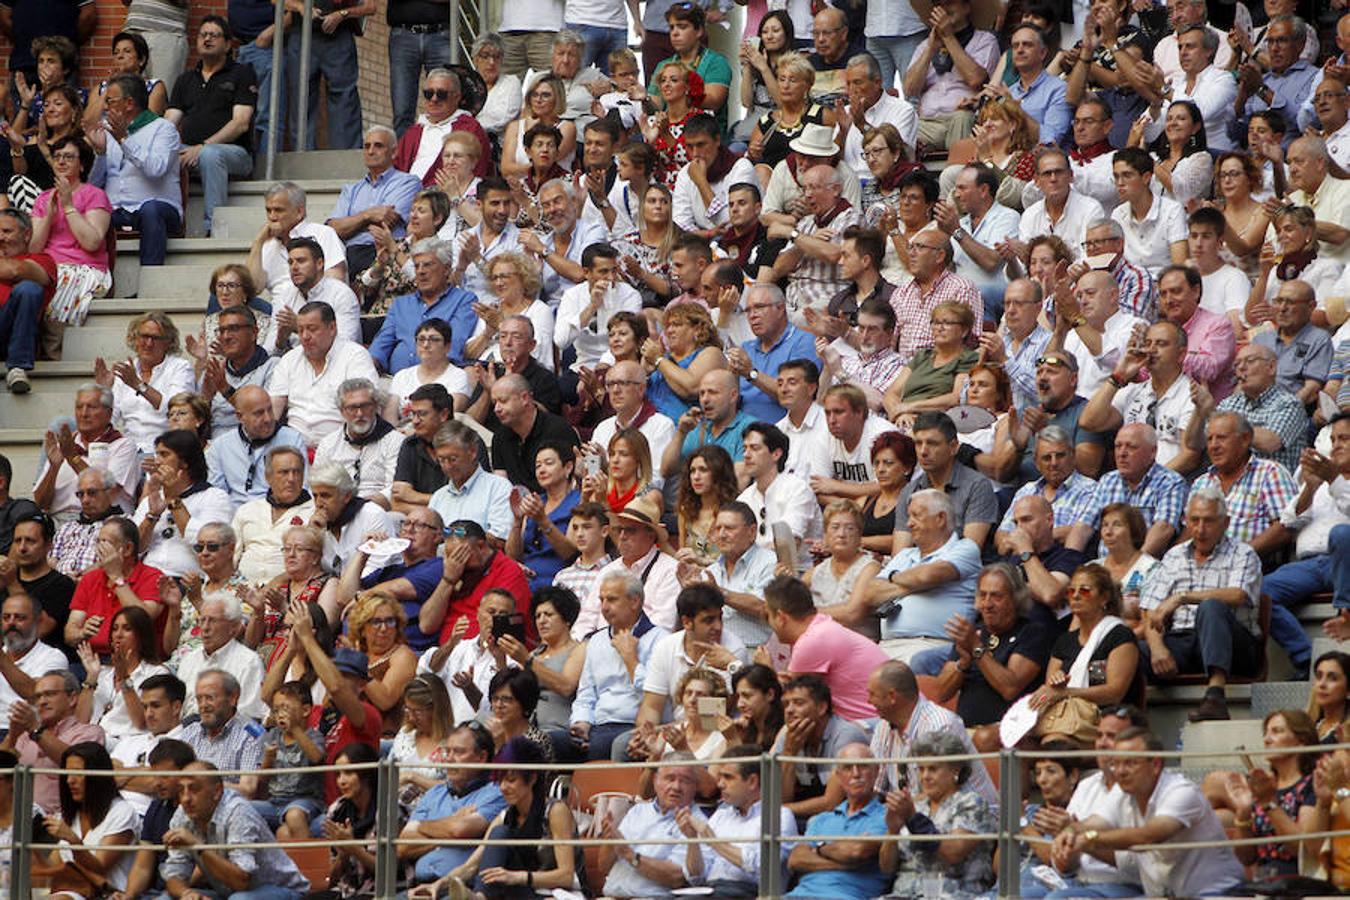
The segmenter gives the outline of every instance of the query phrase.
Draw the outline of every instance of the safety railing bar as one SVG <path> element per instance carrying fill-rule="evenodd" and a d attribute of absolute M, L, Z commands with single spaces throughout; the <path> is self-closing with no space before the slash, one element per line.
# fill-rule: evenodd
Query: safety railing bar
<path fill-rule="evenodd" d="M 571 846 L 669 845 L 673 846 L 708 843 L 709 839 L 700 837 L 656 838 L 635 840 L 626 838 L 551 838 L 545 839 L 431 838 L 397 838 L 393 843 L 402 846 L 532 846 L 546 845 Z M 781 836 L 780 841 L 784 843 L 824 842 L 837 840 L 882 843 L 901 843 L 905 842 L 934 843 L 946 840 L 983 841 L 997 840 L 1001 835 L 997 833 L 975 833 L 923 835 L 889 834 L 882 835 L 826 834 Z M 725 838 L 714 841 L 720 843 L 745 843 L 758 842 L 752 838 Z"/>
<path fill-rule="evenodd" d="M 1161 844 L 1147 844 L 1121 848 L 1133 852 L 1160 851 L 1173 851 L 1193 849 L 1205 849 L 1217 847 L 1250 846 L 1277 843 L 1323 841 L 1329 838 L 1341 838 L 1350 836 L 1350 828 L 1337 831 L 1324 831 L 1305 834 L 1256 836 L 1245 838 L 1235 838 L 1216 841 L 1172 842 Z M 1018 835 L 1018 839 L 1024 843 L 1052 844 L 1055 839 L 1050 837 Z"/>
<path fill-rule="evenodd" d="M 276 3 L 273 27 L 272 72 L 269 84 L 269 113 L 264 177 L 269 183 L 275 179 L 275 164 L 280 145 L 281 133 L 285 126 L 284 117 L 280 116 L 284 62 L 284 25 L 286 12 L 284 3 Z"/>
<path fill-rule="evenodd" d="M 307 143 L 309 94 L 309 73 L 311 64 L 313 17 L 313 0 L 304 0 L 300 29 L 299 72 L 294 74 L 298 77 L 296 108 L 292 113 L 297 117 L 296 140 L 293 149 L 301 152 L 309 150 Z"/>
<path fill-rule="evenodd" d="M 239 775 L 308 774 L 376 769 L 380 766 L 379 762 L 344 765 L 319 765 L 307 767 L 281 767 L 261 769 L 241 769 L 203 770 L 187 773 L 176 773 L 176 777 L 202 776 L 217 777 L 226 777 Z M 82 774 L 87 773 L 88 769 L 78 769 L 74 770 L 57 768 L 32 767 L 31 771 L 35 774 L 45 775 Z M 116 769 L 117 776 L 164 775 L 164 771 L 147 768 L 134 769 L 130 768 Z"/>

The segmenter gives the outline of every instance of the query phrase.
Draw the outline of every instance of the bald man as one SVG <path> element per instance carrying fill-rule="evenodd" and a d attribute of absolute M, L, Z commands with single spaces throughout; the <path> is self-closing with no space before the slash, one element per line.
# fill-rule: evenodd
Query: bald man
<path fill-rule="evenodd" d="M 1350 261 L 1350 180 L 1332 178 L 1329 173 L 1330 156 L 1324 140 L 1318 137 L 1306 136 L 1294 140 L 1287 153 L 1288 179 L 1293 190 L 1288 199 L 1290 205 L 1311 207 L 1316 215 L 1319 244 L 1319 256 L 1330 257 L 1342 262 Z M 1273 223 L 1268 229 L 1266 239 L 1272 242 L 1277 241 Z"/>
<path fill-rule="evenodd" d="M 1028 588 L 1036 602 L 1030 618 L 1048 625 L 1067 627 L 1066 591 L 1071 575 L 1086 559 L 1081 551 L 1067 547 L 1054 535 L 1054 513 L 1051 504 L 1043 496 L 1033 495 L 1017 499 L 1012 508 L 1013 531 L 1008 535 L 1009 555 L 1004 559 L 1021 570 Z"/>
<path fill-rule="evenodd" d="M 721 447 L 738 463 L 743 457 L 743 431 L 755 420 L 741 409 L 740 380 L 730 369 L 716 369 L 704 375 L 699 386 L 699 402 L 684 413 L 676 424 L 679 440 L 671 441 L 664 452 L 661 462 L 661 473 L 666 478 L 672 478 L 681 471 L 685 459 L 700 446 L 711 444 Z"/>
<path fill-rule="evenodd" d="M 1074 299 L 1077 306 L 1077 315 L 1073 315 L 1073 309 L 1059 309 L 1050 347 L 1060 348 L 1073 355 L 1078 364 L 1077 394 L 1090 397 L 1119 361 L 1136 329 L 1147 329 L 1148 323 L 1120 306 L 1120 285 L 1109 271 L 1093 270 L 1082 275 L 1075 286 Z"/>
<path fill-rule="evenodd" d="M 236 506 L 267 495 L 266 459 L 274 447 L 285 446 L 297 448 L 302 453 L 307 453 L 305 439 L 295 428 L 277 423 L 272 399 L 265 389 L 250 384 L 234 391 L 231 400 L 239 420 L 239 426 L 215 437 L 205 451 L 211 485 L 226 491 Z"/>
<path fill-rule="evenodd" d="M 605 385 L 608 398 L 615 411 L 615 415 L 602 421 L 595 427 L 591 440 L 594 452 L 605 454 L 614 435 L 619 431 L 630 428 L 637 428 L 647 440 L 653 462 L 659 463 L 663 458 L 667 447 L 676 438 L 675 422 L 657 410 L 654 404 L 647 400 L 647 376 L 640 363 L 630 360 L 616 362 L 606 373 Z"/>
<path fill-rule="evenodd" d="M 1142 551 L 1158 559 L 1166 550 L 1180 531 L 1181 519 L 1190 486 L 1184 477 L 1157 462 L 1157 440 L 1154 428 L 1142 422 L 1123 425 L 1117 433 L 1114 447 L 1115 469 L 1102 476 L 1098 483 L 1096 499 L 1098 507 L 1096 525 L 1100 529 L 1101 510 L 1112 504 L 1123 503 L 1139 511 L 1146 529 Z"/>
<path fill-rule="evenodd" d="M 509 373 L 498 378 L 491 389 L 491 397 L 497 424 L 493 429 L 492 464 L 494 472 L 516 485 L 523 485 L 536 494 L 542 490 L 535 475 L 535 455 L 541 447 L 548 445 L 575 448 L 581 443 L 575 431 L 563 417 L 545 410 L 536 404 L 530 382 L 521 374 Z"/>

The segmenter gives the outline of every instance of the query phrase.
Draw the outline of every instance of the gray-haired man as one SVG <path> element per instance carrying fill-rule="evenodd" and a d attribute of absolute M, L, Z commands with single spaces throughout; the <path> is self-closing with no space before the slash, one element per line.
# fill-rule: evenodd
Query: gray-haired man
<path fill-rule="evenodd" d="M 331 462 L 344 466 L 351 472 L 357 485 L 357 495 L 387 508 L 389 503 L 394 470 L 404 436 L 380 415 L 384 396 L 368 378 L 352 378 L 343 382 L 338 389 L 337 403 L 345 425 L 320 441 L 315 451 L 314 462 L 316 466 Z"/>

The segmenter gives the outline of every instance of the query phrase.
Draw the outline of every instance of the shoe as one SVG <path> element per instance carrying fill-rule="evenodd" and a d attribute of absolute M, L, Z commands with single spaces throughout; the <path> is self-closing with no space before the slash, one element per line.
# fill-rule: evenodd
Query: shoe
<path fill-rule="evenodd" d="M 1227 720 L 1231 718 L 1223 693 L 1208 693 L 1198 707 L 1188 713 L 1188 719 L 1192 722 Z"/>
<path fill-rule="evenodd" d="M 6 383 L 11 393 L 18 394 L 26 394 L 32 389 L 25 370 L 17 368 L 10 368 L 6 376 Z"/>

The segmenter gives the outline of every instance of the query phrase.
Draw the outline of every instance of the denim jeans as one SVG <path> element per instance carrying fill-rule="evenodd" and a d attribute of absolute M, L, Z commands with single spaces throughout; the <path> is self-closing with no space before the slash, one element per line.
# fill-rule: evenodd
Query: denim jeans
<path fill-rule="evenodd" d="M 1232 608 L 1214 597 L 1201 602 L 1196 609 L 1194 630 L 1169 633 L 1164 634 L 1164 642 L 1174 659 L 1180 674 L 1198 673 L 1208 675 L 1213 670 L 1223 671 L 1227 676 L 1249 676 L 1255 673 L 1258 661 L 1257 639 L 1237 620 Z M 1147 643 L 1140 640 L 1141 662 L 1152 679 L 1151 656 Z"/>
<path fill-rule="evenodd" d="M 139 259 L 142 266 L 163 266 L 167 251 L 168 232 L 178 230 L 182 222 L 181 214 L 175 207 L 161 200 L 148 200 L 136 212 L 118 208 L 113 211 L 111 222 L 114 227 L 130 226 L 139 230 Z"/>
<path fill-rule="evenodd" d="M 236 56 L 238 62 L 248 64 L 253 68 L 257 81 L 258 95 L 253 122 L 255 151 L 260 154 L 266 154 L 271 119 L 270 92 L 272 77 L 273 50 L 271 46 L 264 48 L 252 41 L 239 47 Z M 287 104 L 283 62 L 283 71 L 277 74 L 282 80 L 283 87 L 278 96 L 277 121 L 284 122 Z"/>
<path fill-rule="evenodd" d="M 437 847 L 417 859 L 414 866 L 414 883 L 421 884 L 439 879 L 466 861 L 475 849 L 471 847 Z"/>
<path fill-rule="evenodd" d="M 627 28 L 613 28 L 581 24 L 566 23 L 565 27 L 576 31 L 586 39 L 580 65 L 584 68 L 589 65 L 596 65 L 604 74 L 609 75 L 608 57 L 611 52 L 623 49 L 627 46 Z"/>
<path fill-rule="evenodd" d="M 1266 576 L 1262 588 L 1272 601 L 1271 637 L 1287 652 L 1296 669 L 1306 668 L 1311 662 L 1312 645 L 1297 617 L 1291 608 L 1306 601 L 1314 594 L 1331 589 L 1331 555 L 1321 554 L 1285 564 Z"/>
<path fill-rule="evenodd" d="M 422 34 L 414 33 L 400 26 L 390 26 L 388 39 L 389 77 L 393 128 L 400 136 L 415 121 L 420 77 L 422 73 L 451 64 L 449 40 L 445 31 Z"/>
<path fill-rule="evenodd" d="M 950 658 L 950 647 L 945 647 L 920 651 L 910 658 L 909 666 L 915 675 L 937 676 Z"/>
<path fill-rule="evenodd" d="M 208 897 L 232 900 L 297 900 L 304 895 L 300 892 L 279 885 L 265 885 L 248 890 L 235 892 L 225 895 L 208 888 L 193 888 L 194 892 Z M 167 891 L 159 895 L 159 900 L 174 900 Z"/>
<path fill-rule="evenodd" d="M 866 49 L 876 59 L 881 71 L 881 80 L 884 89 L 894 86 L 898 74 L 901 81 L 910 64 L 914 51 L 926 36 L 928 32 L 920 32 L 912 35 L 881 37 L 867 37 L 866 42 Z"/>
<path fill-rule="evenodd" d="M 254 166 L 253 154 L 237 144 L 205 144 L 201 149 L 196 166 L 203 186 L 204 204 L 203 230 L 208 234 L 212 231 L 213 212 L 216 207 L 224 204 L 228 197 L 228 180 L 230 175 L 243 176 L 251 174 Z"/>
<path fill-rule="evenodd" d="M 33 370 L 40 315 L 42 311 L 45 290 L 35 282 L 24 280 L 14 285 L 7 301 L 0 309 L 0 338 L 6 342 L 6 362 L 9 369 Z"/>
<path fill-rule="evenodd" d="M 303 146 L 297 138 L 298 116 L 289 128 L 294 148 L 314 149 L 317 142 L 317 115 L 319 100 L 320 76 L 327 84 L 328 149 L 359 149 L 362 144 L 362 112 L 358 88 L 358 58 L 353 34 L 344 28 L 328 36 L 316 28 L 312 33 L 310 62 L 308 76 L 308 115 Z M 287 34 L 286 55 L 292 89 L 298 92 L 300 65 L 301 36 L 297 30 Z"/>

